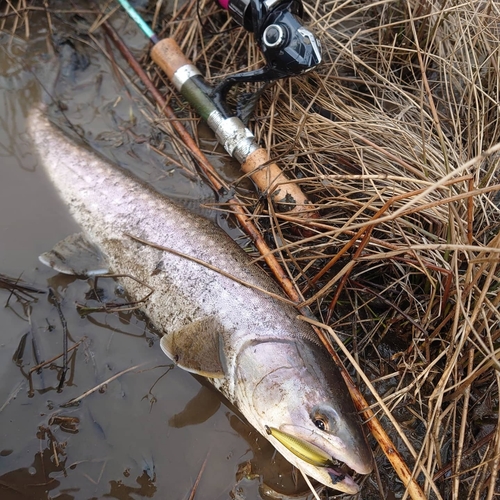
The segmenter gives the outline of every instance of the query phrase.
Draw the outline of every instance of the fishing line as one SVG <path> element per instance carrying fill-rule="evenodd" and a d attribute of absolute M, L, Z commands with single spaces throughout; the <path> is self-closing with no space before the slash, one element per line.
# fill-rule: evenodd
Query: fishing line
<path fill-rule="evenodd" d="M 154 44 L 158 44 L 159 40 L 157 36 L 138 13 L 127 0 L 118 0 L 121 6 L 125 9 L 127 13 L 136 23 L 139 27 L 144 33 Z"/>

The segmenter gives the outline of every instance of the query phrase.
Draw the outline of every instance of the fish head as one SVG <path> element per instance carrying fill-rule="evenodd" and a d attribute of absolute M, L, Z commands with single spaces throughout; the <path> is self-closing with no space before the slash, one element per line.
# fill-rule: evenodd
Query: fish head
<path fill-rule="evenodd" d="M 351 408 L 352 402 L 347 408 L 343 405 L 344 397 L 331 399 L 318 403 L 313 400 L 303 405 L 301 409 L 296 408 L 289 415 L 289 421 L 281 423 L 276 434 L 275 439 L 291 453 L 297 457 L 298 461 L 289 455 L 286 457 L 303 472 L 331 488 L 353 495 L 359 491 L 359 486 L 354 482 L 347 469 L 351 469 L 360 474 L 369 474 L 373 468 L 373 457 L 360 424 L 358 415 Z M 346 389 L 346 394 L 350 397 Z"/>
<path fill-rule="evenodd" d="M 299 343 L 289 348 L 284 342 L 280 346 L 268 344 L 254 347 L 254 355 L 269 366 L 267 373 L 259 376 L 249 397 L 251 403 L 245 414 L 253 414 L 252 423 L 274 446 L 285 458 L 305 474 L 333 489 L 352 494 L 359 492 L 359 487 L 349 474 L 349 468 L 360 474 L 369 474 L 373 468 L 373 456 L 364 434 L 360 420 L 342 376 L 326 353 L 309 345 L 304 351 Z"/>

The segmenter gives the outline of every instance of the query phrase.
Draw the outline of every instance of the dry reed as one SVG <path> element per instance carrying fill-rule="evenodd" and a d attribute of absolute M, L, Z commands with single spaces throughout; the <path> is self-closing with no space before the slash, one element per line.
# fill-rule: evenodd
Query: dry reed
<path fill-rule="evenodd" d="M 397 433 L 406 435 L 412 450 L 401 444 L 401 450 L 429 498 L 491 499 L 499 491 L 500 435 L 499 431 L 500 305 L 500 155 L 499 86 L 500 8 L 494 1 L 342 1 L 306 2 L 307 15 L 323 43 L 324 62 L 316 72 L 275 84 L 260 100 L 252 125 L 257 136 L 292 174 L 320 209 L 321 219 L 308 226 L 315 234 L 301 239 L 292 228 L 302 222 L 273 212 L 267 204 L 254 200 L 254 214 L 263 232 L 275 241 L 275 250 L 302 295 L 324 322 L 341 333 L 342 341 L 354 352 L 358 367 L 371 380 L 386 411 L 375 401 L 373 408 L 396 442 L 403 442 Z M 225 31 L 227 17 L 207 2 L 201 4 L 203 30 L 194 11 L 167 30 L 182 42 L 182 47 L 214 83 L 229 73 L 259 67 L 263 61 L 250 36 L 239 28 L 215 35 L 207 31 Z M 383 456 L 376 457 L 383 488 L 401 498 L 405 490 L 394 478 Z M 363 498 L 383 498 L 375 485 L 366 481 Z M 395 429 L 383 411 L 391 412 L 399 424 Z"/>

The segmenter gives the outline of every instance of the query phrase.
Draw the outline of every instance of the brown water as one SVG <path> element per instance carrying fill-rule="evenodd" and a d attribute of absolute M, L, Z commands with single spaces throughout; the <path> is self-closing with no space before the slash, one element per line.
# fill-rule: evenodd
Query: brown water
<path fill-rule="evenodd" d="M 272 450 L 240 417 L 222 402 L 218 394 L 182 370 L 170 366 L 144 321 L 129 313 L 115 314 L 99 313 L 83 318 L 78 315 L 74 302 L 84 303 L 90 287 L 86 281 L 61 276 L 39 264 L 37 257 L 61 239 L 79 230 L 38 166 L 25 132 L 25 118 L 29 108 L 41 100 L 40 81 L 50 86 L 52 76 L 47 70 L 47 25 L 44 16 L 32 17 L 30 39 L 26 41 L 19 30 L 14 38 L 0 33 L 0 272 L 11 277 L 20 277 L 44 292 L 26 306 L 4 291 L 0 291 L 0 324 L 0 496 L 1 500 L 44 499 L 136 498 L 187 499 L 205 462 L 195 499 L 260 498 L 264 480 L 273 485 L 291 477 L 289 469 Z M 64 54 L 63 73 L 54 90 L 55 97 L 68 108 L 67 115 L 94 147 L 155 186 L 161 191 L 189 203 L 210 199 L 211 193 L 201 182 L 190 180 L 144 144 L 137 144 L 137 138 L 156 137 L 156 132 L 142 113 L 151 113 L 132 88 L 133 100 L 114 75 L 109 62 L 88 37 L 85 44 L 78 43 L 76 52 L 64 43 L 59 47 Z M 55 291 L 68 327 L 69 347 L 80 341 L 79 347 L 68 355 L 68 371 L 62 389 L 58 391 L 62 362 L 60 358 L 32 375 L 34 391 L 30 398 L 28 374 L 37 361 L 49 360 L 63 352 L 63 330 L 58 310 L 47 294 L 49 286 Z M 144 38 L 125 17 L 115 17 L 116 26 L 135 50 L 145 46 Z M 83 400 L 78 406 L 64 408 L 60 406 L 135 364 L 142 368 L 126 373 Z M 64 40 L 74 41 L 74 28 L 65 17 L 55 26 Z M 114 298 L 115 283 L 103 283 L 105 299 Z M 68 64 L 68 60 L 82 52 L 88 63 Z M 167 142 L 166 153 L 176 155 Z"/>

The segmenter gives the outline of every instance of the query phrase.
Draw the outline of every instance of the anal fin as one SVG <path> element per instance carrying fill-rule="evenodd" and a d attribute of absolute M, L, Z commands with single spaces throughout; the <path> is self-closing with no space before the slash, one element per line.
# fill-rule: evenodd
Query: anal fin
<path fill-rule="evenodd" d="M 82 276 L 93 276 L 105 274 L 109 272 L 107 264 L 104 257 L 98 248 L 89 241 L 83 233 L 76 233 L 62 240 L 55 245 L 53 249 L 40 255 L 39 258 L 40 262 L 63 274 Z"/>

